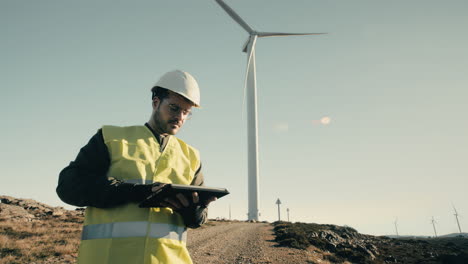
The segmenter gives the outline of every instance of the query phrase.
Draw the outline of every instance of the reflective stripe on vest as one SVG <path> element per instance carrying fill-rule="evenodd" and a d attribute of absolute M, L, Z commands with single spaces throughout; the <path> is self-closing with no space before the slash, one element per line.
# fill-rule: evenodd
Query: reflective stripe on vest
<path fill-rule="evenodd" d="M 82 240 L 101 239 L 119 238 L 140 237 L 162 238 L 182 241 L 186 243 L 187 237 L 186 228 L 177 225 L 158 223 L 152 223 L 145 221 L 141 221 L 137 222 L 123 222 L 100 224 L 88 225 L 83 227 Z"/>

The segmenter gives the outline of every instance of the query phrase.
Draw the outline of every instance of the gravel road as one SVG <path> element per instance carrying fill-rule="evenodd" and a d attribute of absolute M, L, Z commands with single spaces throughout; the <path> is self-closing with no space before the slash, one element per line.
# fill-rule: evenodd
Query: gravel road
<path fill-rule="evenodd" d="M 275 241 L 271 224 L 265 223 L 229 222 L 214 222 L 213 225 L 208 225 L 198 229 L 190 229 L 188 235 L 188 249 L 195 264 L 250 264 L 265 263 L 274 264 L 297 263 L 315 263 L 311 261 L 316 259 L 312 252 L 303 250 L 292 249 L 283 247 L 278 247 Z"/>

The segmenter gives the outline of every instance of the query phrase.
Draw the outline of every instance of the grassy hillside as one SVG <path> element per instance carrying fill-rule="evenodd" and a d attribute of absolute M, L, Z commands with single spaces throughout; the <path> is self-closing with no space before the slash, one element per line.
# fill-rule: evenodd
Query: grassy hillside
<path fill-rule="evenodd" d="M 443 238 L 421 239 L 398 239 L 386 237 L 380 237 L 360 234 L 354 229 L 350 227 L 344 227 L 332 225 L 325 225 L 301 223 L 275 222 L 275 229 L 276 240 L 280 245 L 290 247 L 309 250 L 313 250 L 332 253 L 326 256 L 326 259 L 333 263 L 341 263 L 345 262 L 358 263 L 423 263 L 427 264 L 434 263 L 456 263 L 464 264 L 468 263 L 468 238 Z"/>
<path fill-rule="evenodd" d="M 20 199 L 4 196 L 0 196 L 2 203 L 0 203 L 0 264 L 51 263 L 75 263 L 76 255 L 80 240 L 83 217 L 83 211 L 68 211 L 58 207 L 52 207 L 30 200 Z"/>

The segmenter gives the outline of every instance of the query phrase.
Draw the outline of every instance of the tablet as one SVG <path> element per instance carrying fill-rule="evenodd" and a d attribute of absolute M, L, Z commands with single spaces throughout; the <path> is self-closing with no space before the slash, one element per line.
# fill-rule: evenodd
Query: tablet
<path fill-rule="evenodd" d="M 167 184 L 156 192 L 152 194 L 139 204 L 139 207 L 145 208 L 152 207 L 160 207 L 159 202 L 163 201 L 167 197 L 174 197 L 178 193 L 184 194 L 187 198 L 191 199 L 191 192 L 198 192 L 200 202 L 204 201 L 211 197 L 221 198 L 222 197 L 229 194 L 228 190 L 224 188 L 217 188 L 202 186 L 187 185 L 175 184 Z"/>

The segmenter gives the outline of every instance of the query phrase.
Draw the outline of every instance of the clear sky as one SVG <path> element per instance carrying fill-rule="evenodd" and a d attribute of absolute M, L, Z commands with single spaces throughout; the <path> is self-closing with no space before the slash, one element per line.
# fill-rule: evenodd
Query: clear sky
<path fill-rule="evenodd" d="M 458 232 L 451 203 L 459 211 L 462 230 L 468 230 L 468 103 L 468 33 L 468 1 L 402 0 L 383 1 L 375 0 L 293 0 L 289 1 L 245 0 L 225 0 L 253 28 L 260 31 L 309 32 L 329 32 L 329 35 L 259 39 L 257 43 L 257 60 L 260 167 L 260 211 L 264 220 L 277 220 L 276 198 L 282 199 L 282 218 L 286 219 L 286 208 L 290 208 L 290 220 L 352 226 L 361 232 L 375 235 L 395 233 L 393 223 L 397 217 L 400 235 L 433 235 L 430 219 L 434 216 L 439 234 Z M 240 51 L 248 35 L 213 0 L 191 1 L 186 0 L 116 1 L 0 0 L 0 63 L 2 140 L 0 194 L 33 199 L 56 206 L 65 206 L 54 193 L 59 171 L 74 159 L 79 150 L 103 124 L 125 125 L 144 124 L 151 114 L 150 89 L 162 74 L 175 68 L 191 72 L 198 79 L 202 92 L 202 108 L 197 111 L 178 136 L 201 151 L 207 185 L 228 188 L 232 193 L 211 206 L 210 217 L 229 217 L 229 205 L 234 219 L 247 219 L 247 145 L 246 118 L 242 106 L 246 55 Z"/>

